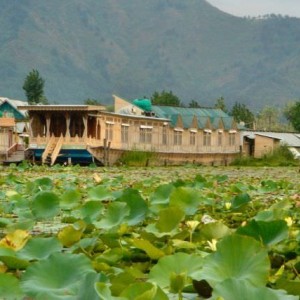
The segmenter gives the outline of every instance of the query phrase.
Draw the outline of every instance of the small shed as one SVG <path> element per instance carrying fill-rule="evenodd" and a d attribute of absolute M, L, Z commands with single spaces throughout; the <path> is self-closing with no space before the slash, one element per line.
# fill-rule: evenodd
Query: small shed
<path fill-rule="evenodd" d="M 241 143 L 243 155 L 248 156 L 252 156 L 256 158 L 260 158 L 268 153 L 272 153 L 278 146 L 282 145 L 286 145 L 294 155 L 296 158 L 300 157 L 300 133 L 276 132 L 254 131 L 250 131 L 241 131 Z"/>

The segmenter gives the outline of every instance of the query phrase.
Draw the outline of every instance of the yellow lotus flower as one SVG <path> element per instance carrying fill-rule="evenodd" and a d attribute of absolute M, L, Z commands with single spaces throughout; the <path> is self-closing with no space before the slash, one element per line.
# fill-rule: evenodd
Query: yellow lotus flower
<path fill-rule="evenodd" d="M 225 204 L 225 208 L 228 210 L 231 208 L 232 204 L 231 202 L 226 202 Z"/>
<path fill-rule="evenodd" d="M 287 224 L 287 226 L 290 226 L 288 227 L 292 226 L 293 223 L 293 219 L 290 217 L 286 217 L 285 220 Z"/>
<path fill-rule="evenodd" d="M 215 239 L 210 240 L 212 241 L 207 241 L 208 246 L 204 247 L 207 249 L 209 249 L 213 251 L 217 251 L 217 246 L 216 248 L 217 242 L 217 240 Z"/>
<path fill-rule="evenodd" d="M 200 223 L 201 222 L 194 220 L 190 220 L 192 221 L 187 221 L 186 224 L 190 230 L 191 229 L 193 232 L 196 228 Z"/>

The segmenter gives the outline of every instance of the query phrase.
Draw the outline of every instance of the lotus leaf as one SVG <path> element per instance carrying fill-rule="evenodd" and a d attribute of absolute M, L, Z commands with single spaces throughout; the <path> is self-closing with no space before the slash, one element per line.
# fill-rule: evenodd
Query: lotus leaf
<path fill-rule="evenodd" d="M 13 232 L 9 233 L 3 238 L 0 241 L 0 247 L 4 247 L 12 249 L 16 251 L 17 251 L 23 248 L 28 240 L 29 238 L 29 233 L 26 231 L 18 229 Z"/>
<path fill-rule="evenodd" d="M 147 240 L 138 239 L 134 239 L 136 240 L 133 240 L 133 245 L 138 248 L 144 250 L 151 259 L 156 260 L 164 256 L 165 254 L 165 253 L 156 247 Z"/>
<path fill-rule="evenodd" d="M 69 225 L 60 230 L 57 237 L 64 247 L 69 247 L 71 246 L 80 240 L 83 234 L 84 228 L 85 230 L 85 225 L 81 226 L 83 227 L 76 228 L 75 225 L 74 223 L 73 225 Z"/>
<path fill-rule="evenodd" d="M 203 265 L 203 258 L 199 256 L 193 254 L 181 253 L 180 252 L 173 255 L 166 256 L 159 259 L 158 263 L 151 268 L 149 275 L 149 281 L 158 284 L 162 289 L 170 287 L 170 280 L 171 274 L 179 274 L 186 273 L 186 276 L 193 279 L 198 277 L 197 273 L 198 274 L 201 269 Z"/>
<path fill-rule="evenodd" d="M 163 209 L 159 212 L 159 218 L 155 226 L 161 232 L 170 232 L 174 230 L 178 229 L 178 226 L 185 216 L 184 212 L 178 207 L 174 206 L 175 207 L 170 207 Z"/>
<path fill-rule="evenodd" d="M 267 250 L 257 241 L 253 238 L 236 234 L 235 234 L 224 237 L 217 245 L 217 251 L 212 253 L 206 257 L 203 268 L 199 274 L 199 277 L 194 279 L 200 280 L 205 279 L 214 289 L 215 285 L 229 278 L 234 278 L 247 281 L 256 286 L 264 286 L 267 282 L 270 266 Z"/>
<path fill-rule="evenodd" d="M 82 218 L 88 223 L 92 223 L 94 221 L 98 220 L 101 215 L 103 211 L 104 207 L 102 203 L 98 201 L 88 201 L 82 206 L 80 210 Z"/>
<path fill-rule="evenodd" d="M 47 191 L 42 191 L 42 192 L 37 193 L 32 202 L 32 212 L 35 217 L 40 220 L 48 219 L 52 218 L 58 214 L 59 210 L 59 198 L 55 193 Z"/>
<path fill-rule="evenodd" d="M 24 299 L 24 296 L 21 290 L 19 281 L 17 278 L 10 274 L 4 274 L 0 273 L 0 296 L 2 299 L 11 300 L 19 300 Z"/>
<path fill-rule="evenodd" d="M 56 237 L 51 237 L 45 238 L 41 237 L 37 237 L 35 238 L 31 238 L 23 249 L 18 252 L 18 257 L 29 260 L 39 260 L 44 259 L 51 255 L 51 254 L 55 252 L 59 252 L 62 250 L 62 246 Z"/>
<path fill-rule="evenodd" d="M 129 214 L 126 218 L 126 223 L 131 226 L 136 225 L 144 220 L 148 211 L 148 207 L 144 199 L 143 199 L 138 191 L 134 189 L 126 189 L 123 193 L 121 197 L 116 200 L 117 201 L 126 203 L 129 208 Z"/>
<path fill-rule="evenodd" d="M 243 208 L 245 205 L 251 201 L 251 199 L 248 193 L 242 193 L 244 194 L 239 194 L 233 198 L 231 208 L 235 210 Z"/>
<path fill-rule="evenodd" d="M 29 266 L 21 278 L 21 286 L 27 296 L 33 297 L 35 299 L 74 299 L 78 291 L 81 282 L 89 273 L 94 272 L 91 266 L 91 264 L 88 258 L 81 254 L 59 253 L 54 253 L 49 258 L 34 263 Z"/>
<path fill-rule="evenodd" d="M 96 283 L 96 289 L 97 293 L 100 298 L 100 300 L 128 300 L 127 298 L 123 297 L 116 297 L 112 296 L 111 292 L 107 284 L 101 282 L 97 282 L 99 283 Z"/>
<path fill-rule="evenodd" d="M 245 226 L 241 227 L 237 229 L 237 233 L 253 237 L 259 241 L 262 241 L 266 245 L 271 246 L 269 245 L 274 245 L 287 238 L 288 236 L 288 227 L 286 222 L 282 220 L 268 221 L 270 222 L 252 220 Z"/>
<path fill-rule="evenodd" d="M 232 278 L 224 281 L 216 285 L 213 291 L 213 296 L 209 299 L 213 300 L 217 300 L 221 298 L 225 300 L 235 299 L 252 300 L 256 299 L 271 300 L 298 300 L 298 297 L 289 295 L 283 290 L 273 290 L 264 286 L 256 287 L 250 284 L 248 281 L 239 280 Z"/>
<path fill-rule="evenodd" d="M 121 296 L 131 300 L 167 300 L 169 299 L 165 293 L 157 286 L 154 284 L 147 282 L 143 283 L 135 283 L 131 285 L 130 285 L 122 292 Z"/>
<path fill-rule="evenodd" d="M 76 189 L 68 189 L 63 193 L 61 197 L 60 206 L 65 209 L 71 209 L 79 205 L 81 198 L 81 193 Z"/>
<path fill-rule="evenodd" d="M 170 196 L 170 206 L 176 206 L 180 208 L 184 211 L 186 215 L 193 215 L 197 210 L 201 202 L 202 196 L 201 198 L 200 192 L 192 188 L 188 187 L 177 187 L 177 188 L 173 190 Z"/>
<path fill-rule="evenodd" d="M 113 200 L 113 197 L 111 191 L 108 190 L 106 186 L 102 186 L 100 185 L 95 187 L 94 187 L 89 190 L 88 193 L 89 200 L 105 201 L 109 200 Z"/>

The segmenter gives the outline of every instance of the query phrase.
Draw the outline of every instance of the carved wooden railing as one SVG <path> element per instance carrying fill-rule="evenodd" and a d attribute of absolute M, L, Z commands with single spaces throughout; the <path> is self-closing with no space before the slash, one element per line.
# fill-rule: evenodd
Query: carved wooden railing
<path fill-rule="evenodd" d="M 54 144 L 56 139 L 55 136 L 52 136 L 48 142 L 46 147 L 42 155 L 42 163 L 46 163 L 45 162 L 48 156 L 53 149 Z"/>
<path fill-rule="evenodd" d="M 64 139 L 63 135 L 61 135 L 57 142 L 53 151 L 51 155 L 51 166 L 55 163 L 57 156 L 58 156 L 64 141 Z"/>

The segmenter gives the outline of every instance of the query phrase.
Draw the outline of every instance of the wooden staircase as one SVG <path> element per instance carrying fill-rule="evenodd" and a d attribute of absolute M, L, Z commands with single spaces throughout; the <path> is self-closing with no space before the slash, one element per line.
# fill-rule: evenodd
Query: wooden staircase
<path fill-rule="evenodd" d="M 55 162 L 58 156 L 60 151 L 63 144 L 63 139 L 64 141 L 63 135 L 61 135 L 58 140 L 53 135 L 50 139 L 42 155 L 42 164 L 48 164 L 52 166 Z"/>

